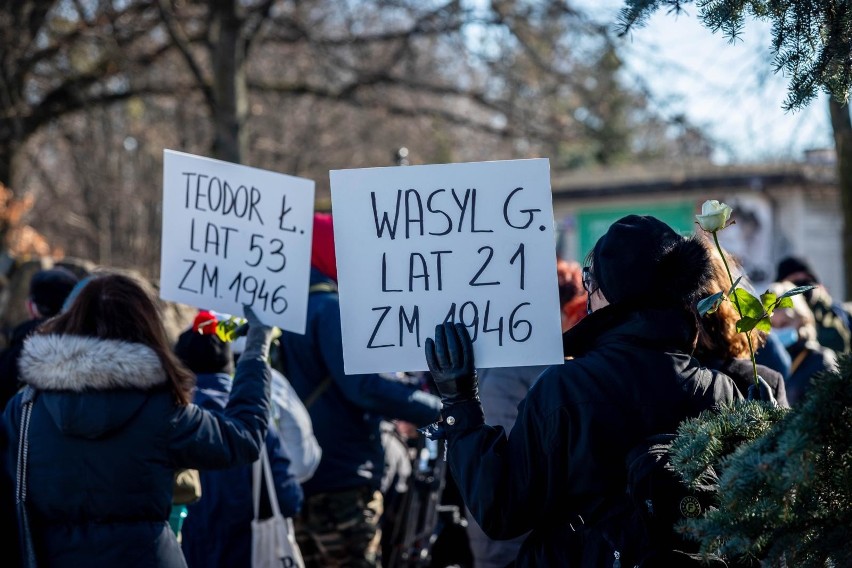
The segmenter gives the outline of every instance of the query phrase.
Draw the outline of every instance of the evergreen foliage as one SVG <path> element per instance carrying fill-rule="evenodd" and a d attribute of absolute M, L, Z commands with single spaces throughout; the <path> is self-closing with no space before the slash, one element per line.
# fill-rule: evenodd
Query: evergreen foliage
<path fill-rule="evenodd" d="M 794 410 L 773 409 L 763 402 L 747 401 L 684 422 L 672 447 L 672 466 L 690 485 L 717 486 L 718 508 L 712 509 L 702 518 L 686 521 L 677 528 L 699 541 L 703 553 L 717 553 L 727 558 L 741 560 L 758 559 L 771 566 L 821 567 L 852 566 L 852 407 L 852 355 L 843 355 L 836 372 L 819 374 L 814 378 L 806 400 Z"/>
<path fill-rule="evenodd" d="M 697 0 L 698 15 L 704 25 L 714 32 L 720 31 L 732 41 L 738 40 L 747 16 L 770 21 L 772 25 L 772 49 L 775 71 L 781 71 L 790 77 L 788 96 L 784 104 L 786 110 L 796 110 L 804 107 L 815 97 L 819 90 L 824 90 L 840 102 L 847 102 L 852 80 L 852 4 L 847 0 Z M 667 8 L 669 12 L 679 13 L 694 0 L 626 0 L 619 18 L 620 34 L 625 35 L 631 28 L 643 25 L 651 14 L 660 8 Z"/>

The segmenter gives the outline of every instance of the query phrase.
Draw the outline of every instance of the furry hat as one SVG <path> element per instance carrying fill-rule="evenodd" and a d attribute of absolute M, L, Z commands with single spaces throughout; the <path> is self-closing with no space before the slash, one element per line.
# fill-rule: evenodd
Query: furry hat
<path fill-rule="evenodd" d="M 592 273 L 603 294 L 610 304 L 633 303 L 658 306 L 692 306 L 697 299 L 701 288 L 712 273 L 712 269 L 708 251 L 697 237 L 682 237 L 665 223 L 651 216 L 630 215 L 617 220 L 597 242 L 592 253 Z"/>
<path fill-rule="evenodd" d="M 174 351 L 178 358 L 192 371 L 197 374 L 216 373 L 233 374 L 234 369 L 233 356 L 230 344 L 221 340 L 214 334 L 203 334 L 191 328 L 182 333 L 178 338 Z"/>
<path fill-rule="evenodd" d="M 29 287 L 29 298 L 37 308 L 42 317 L 51 317 L 59 313 L 63 306 L 64 302 L 78 282 L 77 276 L 65 268 L 59 267 L 37 271 L 31 279 Z"/>

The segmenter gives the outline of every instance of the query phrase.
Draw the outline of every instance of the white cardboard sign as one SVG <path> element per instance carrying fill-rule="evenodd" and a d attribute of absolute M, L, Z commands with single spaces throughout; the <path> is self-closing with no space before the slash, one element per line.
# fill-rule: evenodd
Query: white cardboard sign
<path fill-rule="evenodd" d="M 338 170 L 330 172 L 345 370 L 347 374 L 427 370 L 424 347 L 426 337 L 434 337 L 435 326 L 447 320 L 466 324 L 472 336 L 477 367 L 488 367 L 557 364 L 563 361 L 551 192 L 548 159 Z"/>
<path fill-rule="evenodd" d="M 163 215 L 160 292 L 161 298 L 201 308 L 242 316 L 244 303 L 250 305 L 264 323 L 297 333 L 304 333 L 309 282 L 314 200 L 314 181 L 175 151 L 164 150 Z"/>

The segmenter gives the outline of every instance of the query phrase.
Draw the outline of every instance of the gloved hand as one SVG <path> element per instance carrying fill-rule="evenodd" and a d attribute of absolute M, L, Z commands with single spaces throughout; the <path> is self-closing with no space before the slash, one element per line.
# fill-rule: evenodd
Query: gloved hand
<path fill-rule="evenodd" d="M 472 400 L 478 398 L 478 387 L 474 363 L 472 342 L 466 327 L 461 324 L 445 323 L 436 327 L 434 341 L 428 337 L 425 343 L 425 351 L 427 363 L 443 403 L 447 405 Z"/>
<path fill-rule="evenodd" d="M 758 379 L 759 387 L 753 383 L 749 387 L 747 396 L 748 400 L 758 400 L 770 403 L 771 406 L 777 406 L 777 402 L 773 394 L 770 386 L 759 374 L 757 378 Z"/>
<path fill-rule="evenodd" d="M 273 327 L 264 325 L 249 305 L 244 305 L 244 314 L 247 324 L 241 327 L 239 331 L 246 335 L 246 341 L 245 348 L 241 357 L 247 359 L 260 358 L 265 361 L 268 360 L 270 345 L 273 338 Z"/>

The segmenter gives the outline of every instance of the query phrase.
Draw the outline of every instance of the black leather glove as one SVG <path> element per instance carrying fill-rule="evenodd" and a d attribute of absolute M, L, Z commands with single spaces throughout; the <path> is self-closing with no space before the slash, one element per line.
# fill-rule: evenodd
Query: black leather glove
<path fill-rule="evenodd" d="M 757 377 L 759 385 L 751 384 L 748 390 L 748 400 L 757 400 L 767 402 L 772 406 L 777 406 L 777 402 L 768 383 L 759 375 Z"/>
<path fill-rule="evenodd" d="M 445 323 L 436 327 L 434 341 L 428 337 L 425 343 L 425 351 L 427 363 L 443 403 L 447 405 L 472 400 L 478 398 L 478 387 L 474 363 L 472 342 L 466 327 L 460 324 Z"/>
<path fill-rule="evenodd" d="M 246 334 L 246 343 L 241 358 L 251 359 L 255 358 L 259 358 L 265 361 L 268 360 L 270 345 L 273 338 L 273 327 L 263 324 L 249 305 L 244 305 L 244 315 L 247 322 L 246 326 L 243 326 L 240 331 Z"/>

